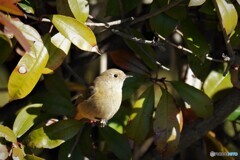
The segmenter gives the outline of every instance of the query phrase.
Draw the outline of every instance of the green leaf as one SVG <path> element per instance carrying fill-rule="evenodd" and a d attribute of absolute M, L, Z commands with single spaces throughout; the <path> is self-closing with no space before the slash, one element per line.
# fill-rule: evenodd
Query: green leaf
<path fill-rule="evenodd" d="M 32 46 L 31 51 L 27 53 L 24 54 L 24 55 L 20 60 L 12 73 L 9 79 L 8 87 L 10 100 L 14 100 L 23 98 L 29 94 L 32 90 L 38 81 L 47 63 L 48 59 L 48 55 L 47 50 L 43 45 L 43 44 L 39 42 L 35 42 Z"/>
<path fill-rule="evenodd" d="M 134 76 L 130 78 L 129 78 L 124 81 L 124 84 L 122 89 L 123 93 L 123 98 L 122 96 L 123 101 L 131 97 L 140 86 L 146 81 L 145 77 L 137 74 L 132 73 L 128 74 Z"/>
<path fill-rule="evenodd" d="M 63 15 L 73 17 L 75 16 L 73 15 L 69 5 L 68 0 L 56 0 L 56 5 L 57 13 Z"/>
<path fill-rule="evenodd" d="M 43 90 L 43 91 L 35 95 L 32 99 L 33 102 L 36 103 L 42 103 L 43 105 L 43 109 L 48 113 L 56 115 L 63 115 L 72 116 L 74 112 L 74 108 L 72 102 L 67 98 L 59 94 L 54 93 L 47 90 Z"/>
<path fill-rule="evenodd" d="M 95 35 L 94 34 L 91 29 L 86 26 L 82 23 L 75 19 L 67 16 L 59 15 L 53 15 L 52 20 L 52 22 L 54 25 L 62 35 L 69 39 L 71 42 L 79 48 L 86 51 L 94 52 L 99 53 L 98 50 L 96 39 Z"/>
<path fill-rule="evenodd" d="M 128 137 L 139 143 L 143 142 L 143 141 L 146 137 L 150 129 L 150 128 L 152 117 L 154 106 L 154 91 L 153 86 L 151 86 L 146 90 L 145 90 L 143 94 L 140 97 L 135 103 L 133 107 L 133 112 L 130 117 L 130 121 L 128 127 L 127 125 L 126 133 Z"/>
<path fill-rule="evenodd" d="M 156 32 L 165 37 L 169 36 L 174 30 L 177 24 L 177 21 L 174 19 L 170 17 L 164 13 L 162 13 L 158 15 L 151 18 L 150 19 L 150 25 L 152 30 Z M 153 12 L 159 9 L 160 8 L 161 8 L 157 3 L 157 2 L 153 3 L 152 2 L 151 8 L 151 12 Z"/>
<path fill-rule="evenodd" d="M 151 70 L 155 70 L 157 69 L 156 58 L 156 54 L 152 47 L 148 45 L 144 44 L 140 44 L 131 40 L 124 39 L 125 42 L 128 46 L 132 50 L 141 57 L 143 61 Z M 141 38 L 141 39 L 145 39 L 143 35 L 139 32 L 135 30 L 127 30 L 128 34 L 134 37 Z"/>
<path fill-rule="evenodd" d="M 0 59 L 0 64 L 4 63 L 5 62 L 12 51 L 12 49 L 9 43 L 9 42 L 2 38 L 3 34 L 2 36 L 0 32 L 0 46 L 1 50 Z"/>
<path fill-rule="evenodd" d="M 25 152 L 24 154 L 24 150 L 21 146 L 20 148 L 19 146 L 14 144 L 12 148 L 12 159 L 16 160 L 14 159 L 21 160 L 26 160 L 24 158 Z"/>
<path fill-rule="evenodd" d="M 215 71 L 211 71 L 204 83 L 204 86 L 203 87 L 205 92 L 209 97 L 213 97 L 215 93 L 224 89 L 231 88 L 232 86 L 230 74 L 229 72 L 226 76 L 223 76 L 223 74 Z"/>
<path fill-rule="evenodd" d="M 107 6 L 106 9 L 106 14 L 109 16 L 120 16 L 121 14 L 125 14 L 134 9 L 140 2 L 140 0 L 122 0 L 121 2 L 114 0 L 108 0 Z M 118 3 L 122 3 L 122 11 L 124 11 L 124 13 L 121 13 L 121 11 L 120 4 Z"/>
<path fill-rule="evenodd" d="M 63 144 L 61 145 L 58 156 L 58 160 L 84 160 L 84 156 L 82 155 L 80 151 L 81 151 L 80 145 L 78 142 L 76 145 L 76 141 L 77 139 L 75 138 L 73 138 L 67 141 Z M 72 150 L 73 148 L 74 146 L 74 150 Z"/>
<path fill-rule="evenodd" d="M 193 53 L 196 56 L 203 62 L 205 59 L 207 53 L 208 55 L 209 51 L 209 47 L 207 42 L 203 36 L 199 31 L 195 25 L 188 19 L 184 19 L 186 20 L 181 21 L 181 31 L 183 32 L 183 36 L 184 40 L 189 48 Z"/>
<path fill-rule="evenodd" d="M 235 49 L 239 48 L 240 44 L 239 37 L 240 39 L 240 27 L 237 27 L 235 30 L 234 34 L 230 37 L 230 42 L 233 48 Z"/>
<path fill-rule="evenodd" d="M 88 1 L 84 0 L 68 0 L 68 3 L 71 10 L 75 18 L 79 21 L 83 23 L 87 20 L 89 13 L 89 6 Z"/>
<path fill-rule="evenodd" d="M 80 121 L 72 120 L 63 120 L 48 126 L 46 126 L 38 128 L 34 130 L 27 136 L 25 140 L 28 145 L 29 146 L 33 148 L 47 148 L 51 149 L 56 147 L 60 145 L 66 141 L 67 140 L 71 138 L 78 133 L 79 129 L 81 128 L 82 124 Z"/>
<path fill-rule="evenodd" d="M 202 13 L 216 17 L 216 10 L 215 9 L 212 1 L 207 1 L 201 6 L 202 7 L 198 10 Z"/>
<path fill-rule="evenodd" d="M 62 64 L 65 59 L 66 55 L 67 56 L 71 46 L 71 42 L 60 33 L 58 33 L 53 36 L 54 37 L 50 37 L 50 34 L 45 35 L 43 39 L 45 45 L 48 51 L 49 55 L 49 59 L 45 69 L 44 69 L 43 73 L 46 74 L 51 73 L 55 70 Z"/>
<path fill-rule="evenodd" d="M 188 6 L 190 7 L 195 6 L 199 6 L 203 4 L 206 0 L 190 0 Z"/>
<path fill-rule="evenodd" d="M 108 126 L 110 127 L 119 133 L 122 134 L 125 132 L 126 125 L 128 124 L 129 116 L 129 109 L 127 107 L 121 106 L 118 111 L 114 116 L 114 117 L 109 120 L 108 122 Z"/>
<path fill-rule="evenodd" d="M 172 156 L 175 152 L 178 146 L 180 138 L 180 134 L 183 124 L 183 119 L 181 111 L 178 109 L 174 99 L 171 94 L 167 92 L 168 91 L 162 88 L 161 87 L 162 93 L 162 95 L 160 100 L 157 106 L 155 117 L 155 119 L 153 123 L 153 127 L 155 134 L 155 143 L 157 146 L 157 150 L 160 151 L 162 156 L 167 157 Z"/>
<path fill-rule="evenodd" d="M 71 102 L 71 97 L 70 92 L 63 78 L 58 75 L 59 74 L 53 73 L 55 74 L 52 74 L 44 76 L 45 79 L 44 80 L 45 85 L 48 90 L 49 91 L 53 93 L 58 94 L 70 100 Z"/>
<path fill-rule="evenodd" d="M 109 150 L 110 150 L 119 158 L 117 159 L 123 160 L 127 160 L 131 159 L 131 149 L 127 139 L 122 135 L 118 133 L 118 132 L 113 129 L 109 127 L 105 127 L 100 129 L 100 133 L 106 141 L 107 145 L 109 146 Z"/>
<path fill-rule="evenodd" d="M 232 33 L 234 30 L 237 24 L 238 20 L 238 15 L 236 10 L 234 6 L 231 2 L 232 1 L 220 0 L 213 0 L 215 1 L 217 6 L 216 7 L 218 10 L 221 17 L 221 22 L 223 27 L 226 31 L 226 32 L 228 35 Z"/>
<path fill-rule="evenodd" d="M 7 89 L 8 84 L 9 72 L 7 68 L 8 67 L 5 67 L 1 65 L 0 66 L 0 75 L 1 73 L 0 80 L 0 98 L 1 96 L 0 101 L 0 108 L 7 104 L 8 102 L 9 104 L 9 97 Z"/>
<path fill-rule="evenodd" d="M 27 154 L 24 158 L 26 159 L 24 160 L 45 160 L 45 159 L 32 155 Z"/>
<path fill-rule="evenodd" d="M 183 100 L 186 101 L 190 106 L 191 104 L 191 109 L 195 112 L 197 116 L 204 118 L 207 118 L 212 115 L 213 109 L 213 105 L 210 98 L 205 94 L 201 91 L 185 83 L 176 81 L 170 81 L 170 82 L 174 88 L 178 93 Z"/>
<path fill-rule="evenodd" d="M 30 129 L 34 124 L 36 119 L 41 111 L 42 105 L 43 104 L 32 104 L 25 107 L 20 111 L 15 120 L 13 126 L 13 131 L 17 137 L 20 137 Z"/>
<path fill-rule="evenodd" d="M 236 109 L 234 109 L 236 110 L 232 112 L 227 118 L 227 120 L 232 121 L 233 121 L 237 120 L 240 116 L 240 106 Z"/>
<path fill-rule="evenodd" d="M 18 2 L 19 7 L 27 13 L 31 14 L 35 14 L 35 12 L 33 8 L 31 8 L 33 7 L 29 5 L 31 4 L 19 3 Z M 25 2 L 26 2 L 26 1 L 25 0 Z"/>
<path fill-rule="evenodd" d="M 11 129 L 5 126 L 1 125 L 0 126 L 0 137 L 6 138 L 4 139 L 10 142 L 17 143 L 17 139 L 15 135 Z"/>
<path fill-rule="evenodd" d="M 208 75 L 211 70 L 211 63 L 212 65 L 211 61 L 206 61 L 208 60 L 202 61 L 197 57 L 191 54 L 190 54 L 186 57 L 188 57 L 188 62 L 191 69 L 194 74 L 194 76 L 195 76 L 202 81 L 206 81 L 204 80 L 206 79 Z"/>

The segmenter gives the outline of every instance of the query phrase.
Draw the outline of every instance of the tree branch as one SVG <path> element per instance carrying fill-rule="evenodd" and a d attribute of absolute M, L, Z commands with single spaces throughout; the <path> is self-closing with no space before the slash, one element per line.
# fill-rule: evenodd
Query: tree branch
<path fill-rule="evenodd" d="M 157 47 L 160 47 L 160 49 L 163 45 L 163 43 L 159 41 L 151 40 L 147 40 L 140 38 L 132 36 L 126 33 L 120 31 L 116 29 L 112 29 L 111 31 L 115 34 L 127 39 L 134 41 L 139 43 L 146 44 Z"/>
<path fill-rule="evenodd" d="M 202 137 L 209 131 L 214 129 L 226 119 L 230 113 L 231 113 L 238 107 L 240 103 L 240 99 L 239 97 L 240 93 L 240 89 L 234 88 L 232 88 L 228 94 L 223 98 L 217 102 L 215 104 L 215 109 L 213 115 L 207 119 L 202 120 L 202 119 L 197 120 L 197 121 L 192 123 L 184 129 L 181 135 L 181 139 L 176 153 L 178 153 L 184 150 L 190 146 L 196 141 Z"/>

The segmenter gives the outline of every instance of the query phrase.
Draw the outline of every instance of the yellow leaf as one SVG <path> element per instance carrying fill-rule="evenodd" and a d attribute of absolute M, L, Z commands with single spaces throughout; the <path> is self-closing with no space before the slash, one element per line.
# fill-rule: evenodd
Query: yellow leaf
<path fill-rule="evenodd" d="M 238 15 L 236 10 L 234 6 L 231 2 L 232 1 L 220 0 L 216 0 L 217 8 L 221 17 L 221 20 L 223 28 L 226 30 L 227 35 L 231 34 L 234 30 L 237 24 L 238 20 Z"/>
<path fill-rule="evenodd" d="M 49 57 L 46 49 L 43 45 L 43 44 L 39 42 L 35 42 L 32 46 L 31 51 L 27 53 L 22 57 L 13 71 L 9 79 L 8 88 L 9 96 L 10 100 L 14 100 L 23 98 L 29 94 L 32 90 L 38 81 L 47 62 Z"/>
<path fill-rule="evenodd" d="M 80 49 L 87 51 L 94 52 L 100 54 L 97 46 L 96 38 L 92 30 L 79 21 L 71 17 L 60 15 L 53 15 L 52 20 L 52 22 L 54 25 L 62 35 L 69 39 L 70 41 Z"/>

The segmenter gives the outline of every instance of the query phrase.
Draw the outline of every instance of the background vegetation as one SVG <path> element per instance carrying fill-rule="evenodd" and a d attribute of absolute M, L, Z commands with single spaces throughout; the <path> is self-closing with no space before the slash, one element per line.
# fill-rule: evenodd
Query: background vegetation
<path fill-rule="evenodd" d="M 93 159 L 182 159 L 236 159 L 236 156 L 211 157 L 209 152 L 232 152 L 240 154 L 240 130 L 239 123 L 240 107 L 240 96 L 238 71 L 240 63 L 239 50 L 240 43 L 239 34 L 238 14 L 240 10 L 238 1 L 232 0 L 135 0 L 88 0 L 20 0 L 0 0 L 0 129 L 0 159 L 23 159 L 36 160 L 41 159 L 78 160 L 86 158 Z M 134 76 L 125 81 L 123 89 L 123 100 L 121 108 L 115 116 L 109 121 L 108 126 L 102 128 L 86 122 L 77 121 L 72 119 L 75 111 L 75 100 L 78 93 L 82 93 L 98 74 L 108 68 L 119 68 Z"/>

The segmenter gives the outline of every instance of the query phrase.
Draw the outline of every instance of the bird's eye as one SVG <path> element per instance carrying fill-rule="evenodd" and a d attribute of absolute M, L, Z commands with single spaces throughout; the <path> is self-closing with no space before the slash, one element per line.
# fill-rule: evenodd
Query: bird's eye
<path fill-rule="evenodd" d="M 118 77 L 118 74 L 114 74 L 113 77 L 116 78 Z"/>

